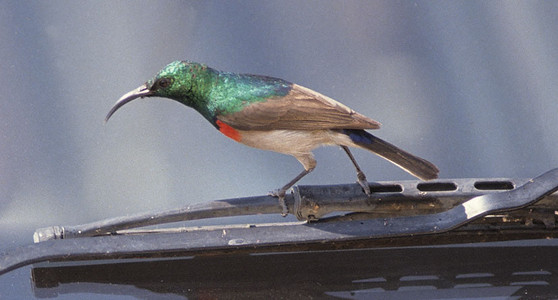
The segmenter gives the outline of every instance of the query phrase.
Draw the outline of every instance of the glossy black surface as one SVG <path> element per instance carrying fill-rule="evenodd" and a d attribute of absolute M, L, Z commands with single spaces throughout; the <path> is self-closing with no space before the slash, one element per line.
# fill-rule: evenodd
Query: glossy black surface
<path fill-rule="evenodd" d="M 75 295 L 81 293 L 99 293 L 107 295 L 131 295 L 141 298 L 157 295 L 168 297 L 172 295 L 198 299 L 291 298 L 405 299 L 411 296 L 416 299 L 510 297 L 522 296 L 535 297 L 558 297 L 558 244 L 553 240 L 538 240 L 460 245 L 329 251 L 318 251 L 211 256 L 200 256 L 150 261 L 123 261 L 119 263 L 96 262 L 96 264 L 53 267 L 46 265 L 33 269 L 34 294 L 39 297 L 51 297 L 61 295 Z"/>

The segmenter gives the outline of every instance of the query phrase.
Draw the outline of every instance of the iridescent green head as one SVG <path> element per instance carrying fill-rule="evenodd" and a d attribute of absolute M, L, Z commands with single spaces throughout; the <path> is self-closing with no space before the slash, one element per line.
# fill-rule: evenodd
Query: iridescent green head
<path fill-rule="evenodd" d="M 186 61 L 174 61 L 165 67 L 152 79 L 134 90 L 127 93 L 118 100 L 105 118 L 105 122 L 121 107 L 134 99 L 146 97 L 162 97 L 175 100 L 189 106 L 195 107 L 200 97 L 203 97 L 207 81 L 210 77 L 213 70 L 202 64 Z"/>
<path fill-rule="evenodd" d="M 193 97 L 197 89 L 197 81 L 205 74 L 200 74 L 207 70 L 207 66 L 202 64 L 185 61 L 174 61 L 165 67 L 152 79 L 146 83 L 147 87 L 152 91 L 152 96 L 168 98 L 182 102 L 186 99 Z"/>

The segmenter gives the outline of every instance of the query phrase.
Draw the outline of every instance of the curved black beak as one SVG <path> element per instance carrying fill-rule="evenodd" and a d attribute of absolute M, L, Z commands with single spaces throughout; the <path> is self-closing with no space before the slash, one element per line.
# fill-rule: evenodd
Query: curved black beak
<path fill-rule="evenodd" d="M 120 108 L 127 103 L 135 99 L 140 98 L 147 97 L 152 95 L 152 91 L 147 87 L 147 84 L 144 84 L 139 87 L 123 95 L 114 105 L 107 115 L 105 119 L 106 123 L 112 115 Z"/>

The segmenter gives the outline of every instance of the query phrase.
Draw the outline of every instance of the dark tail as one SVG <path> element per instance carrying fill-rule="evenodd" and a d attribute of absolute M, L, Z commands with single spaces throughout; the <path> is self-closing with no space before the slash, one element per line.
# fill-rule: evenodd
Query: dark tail
<path fill-rule="evenodd" d="M 439 170 L 435 165 L 428 161 L 407 152 L 371 134 L 363 130 L 352 130 L 345 129 L 342 132 L 350 137 L 353 142 L 358 146 L 368 150 L 384 158 L 397 165 L 409 173 L 423 180 L 430 180 L 438 177 Z"/>

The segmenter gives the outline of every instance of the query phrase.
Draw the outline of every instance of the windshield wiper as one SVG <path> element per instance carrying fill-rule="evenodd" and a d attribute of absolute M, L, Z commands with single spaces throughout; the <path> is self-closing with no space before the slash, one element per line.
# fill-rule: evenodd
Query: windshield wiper
<path fill-rule="evenodd" d="M 413 236 L 446 232 L 467 225 L 480 218 L 491 216 L 505 223 L 519 218 L 525 227 L 529 227 L 536 221 L 543 224 L 545 228 L 553 228 L 555 223 L 555 213 L 558 209 L 558 198 L 553 194 L 558 188 L 558 168 L 533 179 L 444 179 L 426 182 L 412 181 L 371 183 L 372 196 L 367 197 L 358 185 L 310 186 L 295 186 L 292 193 L 285 198 L 290 213 L 294 214 L 301 222 L 187 227 L 160 229 L 136 229 L 141 227 L 183 221 L 233 216 L 281 213 L 281 208 L 274 197 L 264 196 L 221 200 L 198 204 L 174 210 L 116 218 L 77 226 L 53 226 L 36 230 L 34 237 L 36 244 L 8 251 L 0 256 L 0 274 L 23 265 L 49 260 L 73 260 L 139 257 L 174 255 L 178 253 L 214 250 L 268 247 L 286 245 L 335 242 L 392 237 Z M 527 207 L 527 211 L 517 210 Z"/>

